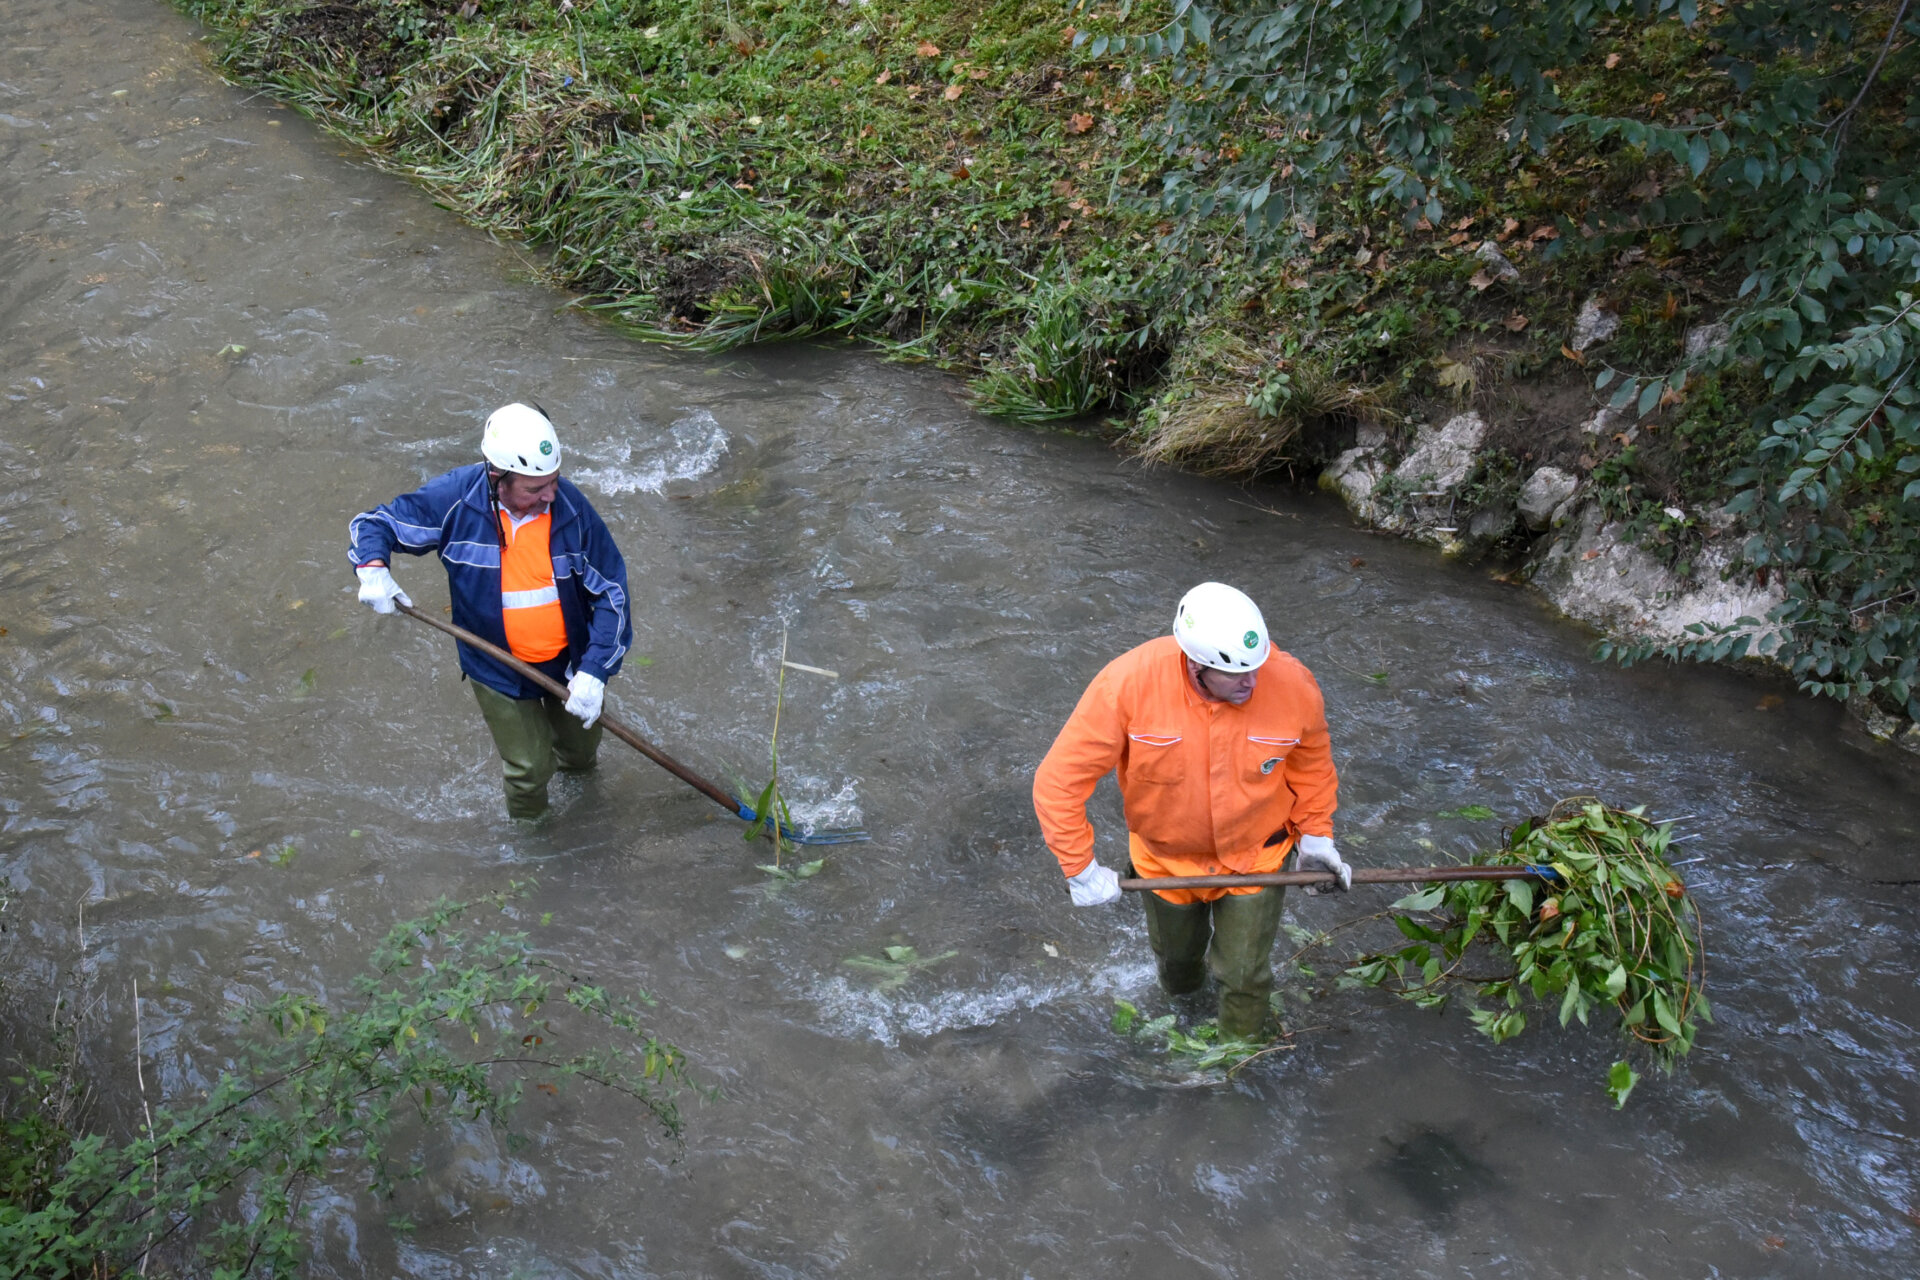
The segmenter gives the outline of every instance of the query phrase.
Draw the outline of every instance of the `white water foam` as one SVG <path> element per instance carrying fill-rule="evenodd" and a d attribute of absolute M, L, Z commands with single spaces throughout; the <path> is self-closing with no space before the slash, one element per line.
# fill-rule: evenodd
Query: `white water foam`
<path fill-rule="evenodd" d="M 1055 981 L 1032 982 L 1010 975 L 985 991 L 945 990 L 919 999 L 886 992 L 837 976 L 815 986 L 807 994 L 820 1008 L 820 1022 L 828 1032 L 848 1038 L 867 1038 L 889 1047 L 897 1045 L 902 1036 L 925 1037 L 946 1031 L 991 1024 L 1008 1014 L 1065 999 L 1135 990 L 1154 979 L 1153 965 L 1136 962 L 1114 962 L 1100 969 L 1061 977 Z"/>
<path fill-rule="evenodd" d="M 662 493 L 671 482 L 695 480 L 712 472 L 729 449 L 729 437 L 708 409 L 699 409 L 674 422 L 664 438 L 642 447 L 642 456 L 636 461 L 632 442 L 582 445 L 571 451 L 593 465 L 570 468 L 567 474 L 577 483 L 588 485 L 607 497 L 632 492 Z"/>
<path fill-rule="evenodd" d="M 813 832 L 839 828 L 854 828 L 861 824 L 861 810 L 858 800 L 856 782 L 849 778 L 832 794 L 814 799 L 816 794 L 830 784 L 823 779 L 801 776 L 789 776 L 782 788 L 795 826 L 803 832 Z"/>

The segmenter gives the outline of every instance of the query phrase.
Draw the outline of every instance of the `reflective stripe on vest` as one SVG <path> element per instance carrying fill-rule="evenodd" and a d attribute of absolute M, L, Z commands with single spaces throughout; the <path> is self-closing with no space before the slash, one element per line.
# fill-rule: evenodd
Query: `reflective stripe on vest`
<path fill-rule="evenodd" d="M 555 581 L 550 551 L 551 513 L 544 513 L 514 528 L 510 517 L 502 511 L 500 518 L 505 547 L 501 555 L 501 574 L 503 622 L 509 650 L 521 660 L 537 664 L 559 656 L 568 649 L 565 621 Z"/>

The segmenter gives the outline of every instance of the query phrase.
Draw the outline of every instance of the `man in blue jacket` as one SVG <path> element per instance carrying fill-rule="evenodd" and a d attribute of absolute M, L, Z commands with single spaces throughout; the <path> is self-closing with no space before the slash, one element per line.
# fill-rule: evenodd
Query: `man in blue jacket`
<path fill-rule="evenodd" d="M 503 761 L 507 809 L 512 818 L 536 819 L 547 811 L 547 784 L 555 769 L 592 769 L 597 754 L 604 683 L 618 671 L 633 638 L 625 564 L 603 521 L 577 487 L 560 477 L 560 443 L 545 412 L 517 403 L 500 408 L 487 418 L 482 441 L 483 462 L 455 469 L 350 520 L 350 557 L 361 583 L 359 599 L 383 615 L 410 601 L 388 569 L 393 552 L 438 553 L 448 573 L 453 621 L 568 686 L 564 704 L 495 659 L 461 642 L 458 655 Z"/>

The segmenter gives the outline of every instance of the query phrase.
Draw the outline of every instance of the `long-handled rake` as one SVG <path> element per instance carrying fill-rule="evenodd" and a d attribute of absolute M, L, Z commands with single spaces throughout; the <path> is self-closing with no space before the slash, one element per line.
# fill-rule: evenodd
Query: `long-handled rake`
<path fill-rule="evenodd" d="M 736 817 L 751 824 L 759 822 L 761 815 L 751 806 L 654 746 L 612 714 L 604 711 L 599 719 L 607 731 L 677 778 L 709 798 Z M 469 645 L 508 666 L 549 693 L 564 700 L 569 696 L 567 688 L 506 650 L 461 627 L 430 616 L 412 606 L 395 601 L 396 610 Z M 834 845 L 869 840 L 866 830 L 850 828 L 804 833 L 781 823 L 778 828 L 781 837 L 800 845 Z M 772 822 L 766 834 L 772 836 Z"/>

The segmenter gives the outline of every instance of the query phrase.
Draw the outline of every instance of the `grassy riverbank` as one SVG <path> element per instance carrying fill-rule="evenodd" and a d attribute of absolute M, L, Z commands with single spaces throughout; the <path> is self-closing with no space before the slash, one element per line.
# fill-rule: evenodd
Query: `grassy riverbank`
<path fill-rule="evenodd" d="M 1915 270 L 1911 39 L 1892 26 L 1895 5 L 1847 4 L 1848 24 L 1729 72 L 1727 12 L 1599 20 L 1526 90 L 1487 76 L 1432 126 L 1456 171 L 1446 204 L 1380 198 L 1395 156 L 1378 140 L 1306 174 L 1330 138 L 1203 79 L 1230 19 L 1162 5 L 1074 12 L 1058 0 L 540 0 L 179 0 L 214 30 L 220 63 L 434 188 L 463 217 L 546 247 L 556 279 L 643 334 L 712 349 L 782 338 L 846 335 L 962 373 L 984 411 L 1027 421 L 1106 419 L 1125 445 L 1148 459 L 1224 476 L 1318 466 L 1371 423 L 1402 449 L 1416 425 L 1476 407 L 1492 424 L 1473 474 L 1449 500 L 1457 511 L 1508 509 L 1523 477 L 1549 463 L 1579 477 L 1588 501 L 1685 575 L 1708 540 L 1754 536 L 1744 568 L 1790 575 L 1800 593 L 1780 655 L 1811 686 L 1913 713 L 1919 640 L 1920 501 L 1901 495 L 1920 447 L 1904 354 L 1863 381 L 1889 392 L 1873 410 L 1880 452 L 1841 477 L 1842 511 L 1809 510 L 1787 473 L 1832 462 L 1831 415 L 1783 431 L 1819 380 L 1781 373 L 1787 360 L 1841 368 L 1832 351 L 1895 287 L 1785 287 L 1782 317 L 1742 329 L 1755 282 L 1838 262 Z M 1645 418 L 1592 431 L 1599 371 L 1631 387 Z M 1542 85 L 1576 128 L 1508 141 Z M 1780 196 L 1794 186 L 1823 188 L 1824 216 L 1867 220 L 1838 234 Z M 1670 653 L 1715 659 L 1747 650 L 1739 636 L 1713 634 Z M 1816 96 L 1796 124 L 1753 124 L 1802 89 Z M 1574 339 L 1580 311 L 1597 307 L 1613 328 L 1596 342 Z M 1742 529 L 1709 514 L 1753 487 Z M 1510 518 L 1482 542 L 1524 547 L 1528 531 Z M 1798 235 L 1810 258 L 1784 267 L 1766 256 Z M 1850 97 L 1837 140 L 1816 117 Z M 1242 213 L 1266 230 L 1250 252 Z M 1152 47 L 1114 37 L 1158 28 Z M 1879 329 L 1901 339 L 1910 308 Z M 1176 30 L 1195 42 L 1183 56 L 1168 51 Z"/>

